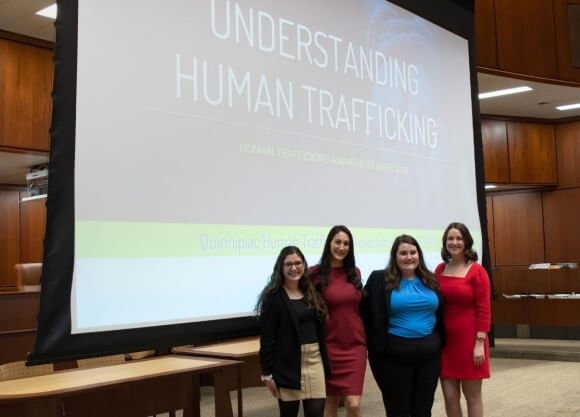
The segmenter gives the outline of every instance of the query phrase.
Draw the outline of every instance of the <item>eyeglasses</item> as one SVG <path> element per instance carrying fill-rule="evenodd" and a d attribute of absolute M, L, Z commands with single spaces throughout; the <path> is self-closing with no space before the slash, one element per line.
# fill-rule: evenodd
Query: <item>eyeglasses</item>
<path fill-rule="evenodd" d="M 283 264 L 284 267 L 288 269 L 292 269 L 290 268 L 295 267 L 298 269 L 302 268 L 304 264 L 300 261 L 295 261 L 297 262 L 288 262 Z"/>

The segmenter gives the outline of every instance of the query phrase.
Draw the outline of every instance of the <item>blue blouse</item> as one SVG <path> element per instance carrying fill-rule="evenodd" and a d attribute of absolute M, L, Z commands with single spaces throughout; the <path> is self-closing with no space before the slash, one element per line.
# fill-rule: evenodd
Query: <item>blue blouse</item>
<path fill-rule="evenodd" d="M 391 295 L 389 327 L 388 333 L 398 336 L 408 338 L 418 338 L 427 336 L 432 333 L 436 322 L 436 312 L 439 302 L 436 293 L 425 286 L 419 278 L 416 277 L 411 280 L 401 279 L 399 290 L 393 290 Z"/>

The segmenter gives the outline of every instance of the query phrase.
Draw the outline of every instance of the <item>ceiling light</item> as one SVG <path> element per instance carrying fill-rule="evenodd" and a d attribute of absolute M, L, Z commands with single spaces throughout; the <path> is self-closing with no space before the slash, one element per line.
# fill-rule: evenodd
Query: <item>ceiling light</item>
<path fill-rule="evenodd" d="M 488 98 L 501 96 L 506 95 L 519 93 L 523 92 L 530 91 L 533 89 L 527 86 L 520 86 L 522 87 L 518 87 L 500 90 L 493 91 L 479 94 L 479 99 L 484 99 Z"/>
<path fill-rule="evenodd" d="M 56 3 L 36 12 L 37 15 L 39 15 L 50 18 L 55 19 L 56 19 L 57 13 L 57 5 Z"/>
<path fill-rule="evenodd" d="M 497 185 L 491 184 L 486 184 L 485 187 L 485 189 L 493 189 L 497 188 Z"/>
<path fill-rule="evenodd" d="M 574 104 L 564 105 L 560 106 L 556 106 L 556 109 L 562 111 L 575 109 L 580 108 L 580 103 L 576 103 Z"/>

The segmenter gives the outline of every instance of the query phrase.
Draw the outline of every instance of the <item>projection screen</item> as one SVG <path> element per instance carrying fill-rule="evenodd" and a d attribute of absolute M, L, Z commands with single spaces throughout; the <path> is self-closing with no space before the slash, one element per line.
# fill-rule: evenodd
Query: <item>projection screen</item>
<path fill-rule="evenodd" d="M 282 2 L 214 0 L 138 1 L 80 0 L 59 3 L 53 125 L 47 231 L 39 335 L 32 361 L 83 356 L 251 334 L 257 331 L 253 308 L 282 246 L 299 245 L 312 265 L 318 261 L 330 226 L 344 223 L 353 231 L 356 260 L 364 278 L 373 270 L 385 267 L 393 238 L 404 232 L 417 237 L 432 268 L 440 261 L 441 233 L 449 221 L 463 221 L 475 233 L 477 250 L 482 254 L 482 175 L 478 112 L 470 52 L 473 13 L 448 0 L 414 11 L 407 2 L 332 0 Z"/>

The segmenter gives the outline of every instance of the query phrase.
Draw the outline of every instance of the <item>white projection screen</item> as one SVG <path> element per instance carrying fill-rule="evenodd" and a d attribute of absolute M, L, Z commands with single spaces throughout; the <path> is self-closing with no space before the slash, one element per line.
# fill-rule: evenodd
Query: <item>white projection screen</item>
<path fill-rule="evenodd" d="M 418 238 L 431 269 L 440 261 L 441 233 L 450 221 L 462 221 L 473 231 L 478 252 L 482 255 L 482 174 L 478 111 L 471 53 L 473 9 L 448 0 L 415 11 L 403 1 L 360 0 L 276 1 L 186 0 L 144 1 L 82 0 L 58 3 L 56 70 L 47 235 L 39 336 L 33 360 L 91 355 L 200 339 L 222 338 L 255 332 L 254 306 L 282 246 L 299 245 L 311 265 L 318 262 L 329 227 L 345 223 L 353 232 L 356 259 L 364 280 L 372 270 L 385 267 L 393 237 L 405 232 Z M 49 307 L 49 293 L 63 302 Z M 52 324 L 57 317 L 67 324 Z"/>

